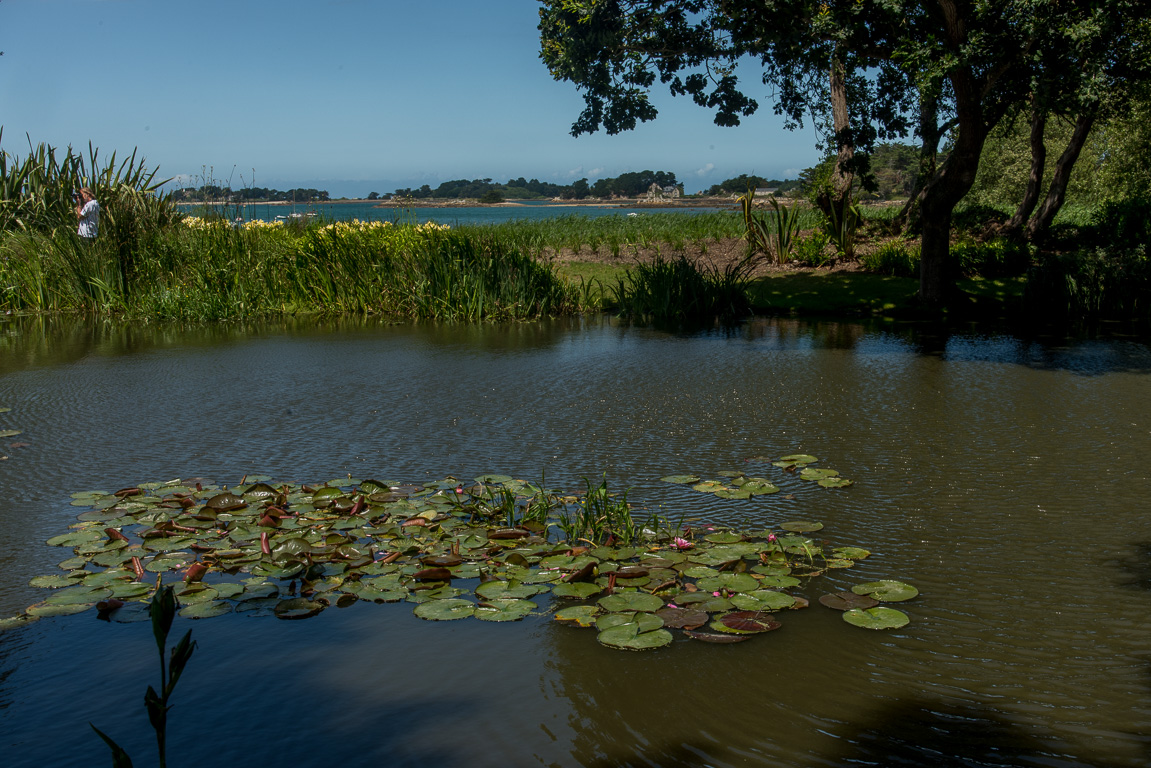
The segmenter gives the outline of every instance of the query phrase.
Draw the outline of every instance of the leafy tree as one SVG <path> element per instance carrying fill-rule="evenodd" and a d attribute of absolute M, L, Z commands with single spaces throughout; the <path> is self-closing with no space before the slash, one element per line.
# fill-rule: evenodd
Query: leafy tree
<path fill-rule="evenodd" d="M 956 270 L 949 253 L 951 214 L 973 184 L 987 135 L 1004 117 L 1028 103 L 1037 82 L 1068 101 L 1089 99 L 1091 88 L 1107 88 L 1105 80 L 1089 76 L 1060 79 L 1074 66 L 1093 71 L 1106 67 L 1101 58 L 1129 59 L 1139 54 L 1123 39 L 1106 54 L 1100 44 L 1118 25 L 1146 23 L 1151 7 L 1145 0 L 1098 0 L 1082 3 L 1059 0 L 1003 0 L 992 4 L 963 0 L 543 0 L 540 12 L 541 56 L 554 78 L 573 82 L 583 93 L 586 107 L 572 127 L 575 135 L 601 128 L 613 134 L 658 116 L 648 95 L 657 78 L 675 95 L 688 95 L 697 103 L 715 111 L 717 125 L 733 125 L 759 107 L 740 87 L 736 66 L 747 57 L 759 59 L 765 84 L 775 88 L 775 108 L 797 126 L 806 112 L 831 119 L 837 161 L 823 201 L 829 211 L 847 204 L 854 171 L 866 172 L 873 141 L 907 134 L 910 115 L 923 142 L 915 200 L 922 227 L 920 297 L 926 304 L 941 305 L 953 290 Z M 940 138 L 949 139 L 946 161 L 935 162 Z"/>
<path fill-rule="evenodd" d="M 378 192 L 373 191 L 372 190 L 367 197 L 368 200 L 377 200 L 380 196 Z"/>

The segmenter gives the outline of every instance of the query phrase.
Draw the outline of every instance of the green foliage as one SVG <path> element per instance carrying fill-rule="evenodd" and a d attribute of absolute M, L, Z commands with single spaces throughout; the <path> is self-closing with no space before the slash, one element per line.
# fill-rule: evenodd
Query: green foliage
<path fill-rule="evenodd" d="M 733 321 L 747 316 L 751 312 L 746 291 L 747 275 L 753 262 L 748 258 L 721 271 L 713 267 L 703 269 L 683 256 L 670 261 L 658 256 L 650 263 L 641 263 L 619 280 L 613 291 L 613 298 L 622 316 L 657 323 L 683 322 Z"/>
<path fill-rule="evenodd" d="M 850 204 L 842 212 L 838 211 L 834 205 L 829 209 L 829 214 L 824 222 L 824 231 L 835 246 L 838 255 L 845 259 L 850 260 L 855 258 L 855 248 L 856 232 L 862 216 L 860 209 L 856 204 Z"/>
<path fill-rule="evenodd" d="M 1151 318 L 1151 263 L 1144 244 L 1132 247 L 1119 245 L 1088 249 L 1066 254 L 1050 254 L 1029 272 L 1025 298 L 1034 311 L 1063 314 L 1068 317 L 1124 317 Z"/>
<path fill-rule="evenodd" d="M 806 236 L 797 238 L 794 243 L 793 252 L 794 259 L 806 266 L 815 267 L 822 267 L 827 265 L 833 260 L 834 256 L 827 247 L 832 241 L 824 232 L 814 231 Z"/>
<path fill-rule="evenodd" d="M 770 219 L 756 214 L 753 208 L 754 190 L 749 187 L 744 196 L 739 199 L 746 228 L 746 239 L 752 251 L 772 255 L 777 264 L 784 264 L 790 257 L 794 235 L 798 230 L 800 219 L 800 206 L 788 207 L 782 204 L 774 197 L 768 199 L 774 214 Z"/>
<path fill-rule="evenodd" d="M 918 274 L 919 262 L 919 253 L 918 248 L 913 247 L 902 241 L 895 240 L 882 243 L 876 250 L 860 255 L 860 262 L 867 271 L 878 274 L 899 277 L 914 277 Z"/>
<path fill-rule="evenodd" d="M 1026 244 L 1002 238 L 996 238 L 982 242 L 970 240 L 960 242 L 952 246 L 951 252 L 959 267 L 961 274 L 965 276 L 977 276 L 985 278 L 997 278 L 1023 275 L 1028 268 L 1031 257 L 1031 250 Z"/>
<path fill-rule="evenodd" d="M 1089 225 L 1094 240 L 1099 243 L 1123 247 L 1132 247 L 1151 243 L 1151 193 L 1124 199 L 1107 201 L 1094 212 Z"/>

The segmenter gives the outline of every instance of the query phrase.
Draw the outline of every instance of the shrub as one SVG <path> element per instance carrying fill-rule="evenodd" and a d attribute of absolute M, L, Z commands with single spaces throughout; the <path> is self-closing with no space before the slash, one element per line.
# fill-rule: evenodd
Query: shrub
<path fill-rule="evenodd" d="M 1140 244 L 1133 247 L 1109 246 L 1083 250 L 1065 255 L 1051 255 L 1030 270 L 1024 298 L 1033 309 L 1089 317 L 1151 317 L 1151 261 L 1147 256 L 1146 246 Z"/>
<path fill-rule="evenodd" d="M 964 241 L 951 246 L 951 253 L 962 275 L 992 278 L 1023 275 L 1026 271 L 1031 257 L 1030 249 L 1024 244 L 999 238 L 984 242 Z"/>
<path fill-rule="evenodd" d="M 685 321 L 699 322 L 719 319 L 725 321 L 740 319 L 751 313 L 747 293 L 747 271 L 753 261 L 749 258 L 722 271 L 714 267 L 702 270 L 682 255 L 673 261 L 658 256 L 649 264 L 640 263 L 614 287 L 614 298 L 622 316 L 658 323 Z"/>
<path fill-rule="evenodd" d="M 1116 201 L 1110 201 L 1101 206 L 1092 217 L 1090 227 L 1095 242 L 1108 246 L 1134 247 L 1151 241 L 1151 199 L 1143 195 Z"/>
<path fill-rule="evenodd" d="M 793 247 L 793 257 L 802 264 L 813 267 L 820 267 L 825 266 L 833 260 L 834 255 L 828 252 L 828 246 L 831 238 L 825 233 L 816 231 L 805 237 L 801 237 L 796 240 Z"/>
<path fill-rule="evenodd" d="M 905 242 L 897 241 L 888 241 L 872 252 L 861 255 L 860 262 L 867 271 L 879 274 L 902 277 L 915 277 L 918 273 L 920 256 L 918 247 L 910 247 Z"/>

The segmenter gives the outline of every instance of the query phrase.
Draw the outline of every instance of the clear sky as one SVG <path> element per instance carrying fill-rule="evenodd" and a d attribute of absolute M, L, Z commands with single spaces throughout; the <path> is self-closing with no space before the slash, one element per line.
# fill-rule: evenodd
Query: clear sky
<path fill-rule="evenodd" d="M 625 134 L 569 136 L 584 103 L 573 83 L 554 81 L 538 56 L 538 3 L 531 0 L 199 0 L 0 0 L 0 120 L 3 150 L 22 157 L 28 153 L 27 138 L 60 147 L 93 144 L 103 153 L 140 151 L 166 177 L 212 177 L 234 186 L 313 187 L 350 197 L 461 178 L 534 178 L 563 184 L 648 169 L 670 171 L 692 192 L 745 172 L 773 178 L 791 177 L 819 160 L 813 127 L 787 132 L 754 74 L 748 85 L 761 103 L 759 113 L 735 128 L 716 127 L 708 110 L 658 91 L 659 118 Z"/>

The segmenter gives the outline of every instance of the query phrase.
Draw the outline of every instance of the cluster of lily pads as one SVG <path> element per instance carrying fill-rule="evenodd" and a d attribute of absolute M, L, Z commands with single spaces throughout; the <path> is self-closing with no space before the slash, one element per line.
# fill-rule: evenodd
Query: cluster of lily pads
<path fill-rule="evenodd" d="M 778 613 L 808 607 L 808 599 L 792 592 L 832 569 L 849 568 L 870 553 L 857 547 L 827 548 L 807 535 L 823 528 L 819 522 L 792 520 L 752 533 L 708 527 L 674 527 L 655 515 L 639 527 L 631 520 L 578 528 L 571 522 L 622 506 L 603 484 L 580 495 L 564 495 L 502 475 L 485 475 L 468 482 L 452 478 L 416 485 L 341 478 L 319 485 L 277 483 L 266 477 L 247 477 L 234 489 L 193 481 L 143 484 L 114 492 L 92 491 L 73 494 L 73 505 L 86 508 L 68 532 L 50 539 L 47 544 L 72 549 L 57 573 L 33 578 L 31 585 L 57 590 L 49 598 L 0 623 L 4 629 L 41 617 L 96 610 L 102 618 L 124 622 L 148 619 L 148 599 L 164 584 L 175 586 L 180 616 L 197 619 L 238 612 L 297 620 L 358 602 L 413 603 L 415 615 L 433 622 L 469 618 L 499 622 L 552 613 L 557 621 L 598 630 L 598 641 L 612 648 L 639 650 L 669 645 L 677 633 L 707 642 L 738 642 L 779 627 Z M 842 611 L 848 623 L 875 629 L 902 627 L 909 620 L 904 613 L 878 604 L 914 598 L 914 586 L 882 580 L 820 598 L 822 604 Z M 739 475 L 736 487 L 758 486 L 759 480 Z"/>
<path fill-rule="evenodd" d="M 712 494 L 725 499 L 748 499 L 754 496 L 778 493 L 781 489 L 767 478 L 750 476 L 738 470 L 717 472 L 726 481 L 702 480 L 700 476 L 689 474 L 668 476 L 660 479 L 667 482 L 690 485 L 694 490 Z M 820 460 L 816 457 L 808 454 L 791 454 L 775 459 L 763 456 L 753 457 L 747 461 L 766 463 L 783 470 L 796 473 L 802 480 L 810 481 L 824 488 L 845 488 L 853 485 L 853 481 L 842 477 L 836 469 L 810 467 Z"/>

